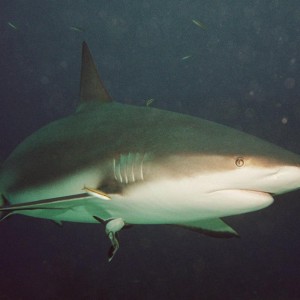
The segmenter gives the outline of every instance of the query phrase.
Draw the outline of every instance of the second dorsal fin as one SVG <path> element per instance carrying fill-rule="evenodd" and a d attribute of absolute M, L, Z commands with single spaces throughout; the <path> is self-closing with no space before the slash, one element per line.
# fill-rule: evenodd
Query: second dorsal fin
<path fill-rule="evenodd" d="M 101 80 L 97 71 L 97 69 L 87 44 L 86 42 L 83 42 L 82 47 L 82 58 L 81 67 L 80 90 L 80 104 L 96 101 L 100 103 L 104 103 L 111 102 L 112 100 Z"/>

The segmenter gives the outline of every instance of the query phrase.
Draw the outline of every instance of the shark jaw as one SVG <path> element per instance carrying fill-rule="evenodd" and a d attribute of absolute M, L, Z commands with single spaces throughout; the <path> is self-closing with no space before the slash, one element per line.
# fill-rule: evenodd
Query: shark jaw
<path fill-rule="evenodd" d="M 167 224 L 180 225 L 206 235 L 225 238 L 238 236 L 237 232 L 219 218 L 259 210 L 271 204 L 275 195 L 299 189 L 300 185 L 300 160 L 299 156 L 262 140 L 230 128 L 209 121 L 148 107 L 138 107 L 113 103 L 101 82 L 87 45 L 83 43 L 80 100 L 77 112 L 69 117 L 54 122 L 38 130 L 17 147 L 3 165 L 0 172 L 0 191 L 3 201 L 0 209 L 2 220 L 14 214 L 21 214 L 33 217 L 49 219 L 59 223 L 63 221 L 95 223 L 105 224 L 106 233 L 112 244 L 109 254 L 110 261 L 119 247 L 117 232 L 130 224 Z"/>

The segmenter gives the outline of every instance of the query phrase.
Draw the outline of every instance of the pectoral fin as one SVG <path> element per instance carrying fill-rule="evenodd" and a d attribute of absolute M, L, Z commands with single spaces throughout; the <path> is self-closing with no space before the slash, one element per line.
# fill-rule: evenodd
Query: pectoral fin
<path fill-rule="evenodd" d="M 223 221 L 220 219 L 209 219 L 207 220 L 203 220 L 185 223 L 179 224 L 178 225 L 183 227 L 203 234 L 208 236 L 220 238 L 226 238 L 239 237 L 239 234 L 232 228 Z"/>
<path fill-rule="evenodd" d="M 112 244 L 108 252 L 108 261 L 110 262 L 119 248 L 118 233 L 125 225 L 125 221 L 121 218 L 111 219 L 106 221 L 96 216 L 93 217 L 100 223 L 105 225 L 105 231 Z"/>

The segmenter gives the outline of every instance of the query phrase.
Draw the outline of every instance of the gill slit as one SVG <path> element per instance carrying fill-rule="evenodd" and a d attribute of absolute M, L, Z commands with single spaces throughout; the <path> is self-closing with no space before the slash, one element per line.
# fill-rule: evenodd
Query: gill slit
<path fill-rule="evenodd" d="M 139 181 L 144 181 L 145 169 L 145 163 L 148 158 L 148 153 L 139 154 L 141 153 L 133 153 L 129 152 L 126 154 L 120 154 L 117 158 L 113 158 L 112 164 L 113 172 L 114 179 L 118 182 L 126 184 L 133 183 Z"/>
<path fill-rule="evenodd" d="M 143 164 L 145 157 L 145 152 L 141 161 L 141 166 L 140 170 L 141 180 L 144 181 L 143 165 Z"/>
<path fill-rule="evenodd" d="M 124 159 L 124 171 L 125 175 L 124 173 L 125 179 L 125 183 L 128 184 L 128 182 L 127 170 L 129 155 L 126 155 Z"/>

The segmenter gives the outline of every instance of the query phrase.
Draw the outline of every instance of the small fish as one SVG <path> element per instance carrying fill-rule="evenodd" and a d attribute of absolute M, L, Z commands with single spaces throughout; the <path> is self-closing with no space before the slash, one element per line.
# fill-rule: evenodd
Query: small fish
<path fill-rule="evenodd" d="M 12 28 L 15 30 L 19 29 L 17 27 L 17 26 L 10 22 L 6 23 Z"/>
<path fill-rule="evenodd" d="M 154 101 L 154 98 L 149 98 L 151 99 L 145 100 L 145 103 L 148 108 Z"/>
<path fill-rule="evenodd" d="M 199 27 L 203 29 L 206 29 L 207 28 L 205 24 L 200 21 L 192 19 L 192 22 Z"/>
<path fill-rule="evenodd" d="M 70 26 L 69 29 L 77 32 L 84 32 L 85 30 L 83 28 L 74 26 Z"/>
<path fill-rule="evenodd" d="M 101 198 L 99 199 L 106 200 L 111 200 L 111 198 L 105 193 L 97 189 L 95 189 L 84 186 L 83 190 L 90 195 L 94 197 Z"/>
<path fill-rule="evenodd" d="M 183 57 L 182 56 L 181 60 L 186 60 L 190 58 L 191 56 L 192 55 L 188 55 Z"/>

